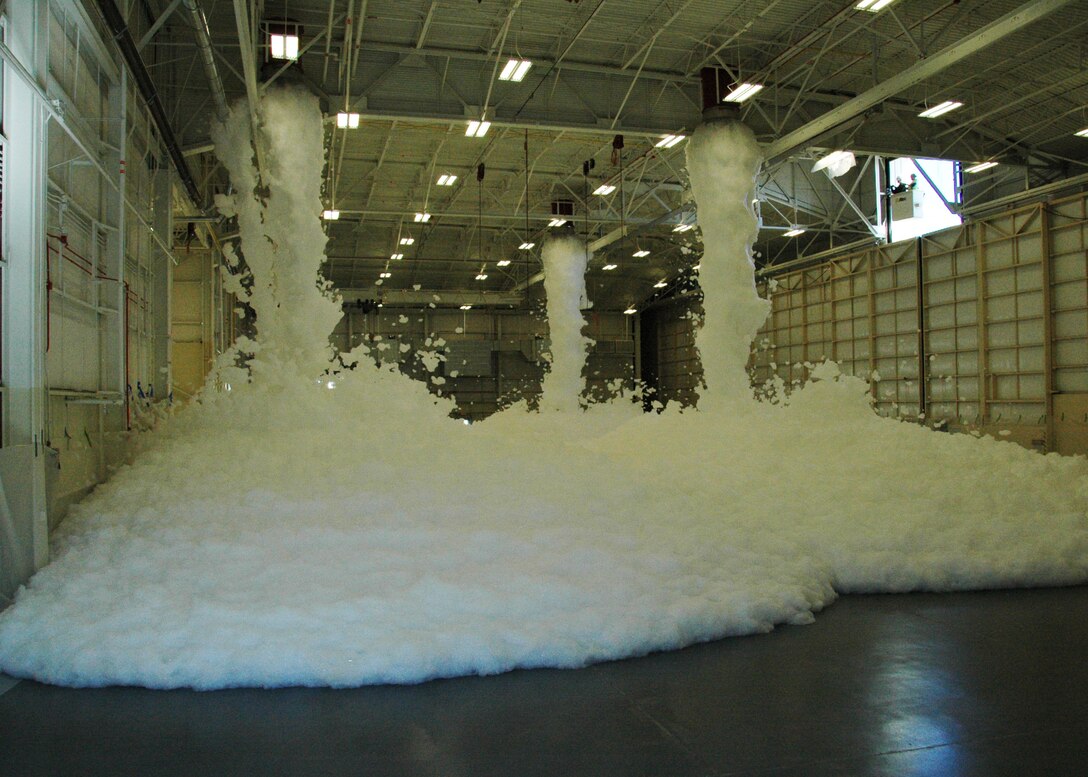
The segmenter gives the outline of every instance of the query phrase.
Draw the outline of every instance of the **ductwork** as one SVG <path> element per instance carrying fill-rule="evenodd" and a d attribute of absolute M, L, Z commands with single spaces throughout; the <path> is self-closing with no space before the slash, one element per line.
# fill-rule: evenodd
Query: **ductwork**
<path fill-rule="evenodd" d="M 125 20 L 113 0 L 99 0 L 98 5 L 142 96 L 148 105 L 149 111 L 179 177 L 195 207 L 203 209 L 200 193 L 159 98 L 154 84 L 144 64 Z"/>
<path fill-rule="evenodd" d="M 211 44 L 209 27 L 204 12 L 196 0 L 183 0 L 183 4 L 191 16 L 195 32 L 197 45 L 199 50 L 204 70 L 210 85 L 217 117 L 221 123 L 226 120 L 228 113 L 228 107 L 223 84 L 216 65 Z"/>

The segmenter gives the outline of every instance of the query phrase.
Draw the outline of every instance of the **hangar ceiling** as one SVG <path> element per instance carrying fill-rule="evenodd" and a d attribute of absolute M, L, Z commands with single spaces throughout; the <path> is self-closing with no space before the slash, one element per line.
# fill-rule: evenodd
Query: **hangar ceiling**
<path fill-rule="evenodd" d="M 327 276 L 339 287 L 384 293 L 421 289 L 512 296 L 531 288 L 540 271 L 539 250 L 557 200 L 573 202 L 572 228 L 596 248 L 588 279 L 595 304 L 613 307 L 660 293 L 654 283 L 681 284 L 698 260 L 698 232 L 674 232 L 694 214 L 685 179 L 683 141 L 670 149 L 656 146 L 665 134 L 690 134 L 702 117 L 700 71 L 715 67 L 724 83 L 754 82 L 766 87 L 741 107 L 742 117 L 774 156 L 760 177 L 760 262 L 779 261 L 873 236 L 876 157 L 930 156 L 1002 165 L 968 181 L 965 199 L 977 201 L 1088 173 L 1088 139 L 1074 135 L 1088 125 L 1088 0 L 989 0 L 896 0 L 876 13 L 856 9 L 857 0 L 361 0 L 139 0 L 128 3 L 126 20 L 198 181 L 213 190 L 226 184 L 209 149 L 209 122 L 216 115 L 216 92 L 203 65 L 191 5 L 205 14 L 210 35 L 210 57 L 229 101 L 277 83 L 299 83 L 318 95 L 328 116 L 326 206 L 341 211 L 329 224 Z M 286 23 L 299 33 L 300 56 L 294 64 L 268 58 L 268 27 Z M 858 168 L 836 181 L 811 170 L 813 159 L 838 147 L 858 153 Z M 497 78 L 511 57 L 533 62 L 521 83 Z M 949 99 L 964 106 L 936 120 L 919 118 L 918 113 Z M 345 109 L 360 114 L 359 129 L 337 129 L 334 114 Z M 491 120 L 486 137 L 465 137 L 468 120 Z M 809 230 L 801 239 L 783 237 L 798 222 Z M 453 186 L 438 186 L 440 175 L 457 175 Z M 592 194 L 603 184 L 617 187 L 606 196 Z M 432 215 L 425 224 L 413 220 L 422 211 Z M 374 286 L 384 270 L 393 276 Z"/>

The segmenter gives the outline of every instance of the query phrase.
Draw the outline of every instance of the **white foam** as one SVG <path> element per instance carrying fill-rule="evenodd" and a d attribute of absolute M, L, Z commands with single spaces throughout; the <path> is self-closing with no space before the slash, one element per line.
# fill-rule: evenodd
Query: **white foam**
<path fill-rule="evenodd" d="M 1084 582 L 1088 577 L 1088 463 L 1083 459 L 1038 455 L 1010 443 L 944 434 L 877 417 L 869 407 L 866 384 L 827 367 L 786 405 L 754 402 L 739 384 L 739 343 L 758 317 L 742 255 L 708 253 L 702 264 L 726 263 L 708 276 L 707 322 L 698 342 L 705 360 L 736 359 L 707 371 L 712 399 L 698 412 L 645 413 L 625 402 L 566 413 L 509 411 L 469 426 L 448 419 L 452 404 L 370 359 L 330 380 L 308 374 L 310 353 L 284 370 L 258 369 L 255 381 L 229 393 L 211 391 L 148 437 L 144 453 L 75 509 L 56 535 L 56 558 L 0 617 L 0 668 L 13 675 L 72 685 L 138 684 L 153 687 L 356 685 L 540 666 L 570 667 L 806 621 L 843 591 L 944 590 Z M 751 183 L 738 175 L 724 178 L 721 214 L 711 200 L 699 202 L 703 233 L 736 247 L 750 240 L 750 227 L 726 210 Z M 700 129 L 692 140 L 692 180 L 708 182 L 742 139 L 737 132 Z M 274 326 L 288 348 L 264 331 L 261 359 L 325 342 L 300 322 Z M 287 212 L 277 229 L 291 231 L 317 216 L 308 196 L 305 212 Z M 283 130 L 312 121 L 317 105 L 296 106 Z M 242 228 L 244 243 L 267 234 L 257 220 Z M 260 324 L 267 328 L 277 308 L 258 299 Z M 289 153 L 285 145 L 269 142 L 268 155 Z M 311 158 L 299 174 L 321 176 Z M 740 310 L 743 322 L 714 327 Z M 261 266 L 282 267 L 279 252 Z M 309 294 L 303 278 L 291 288 Z M 305 254 L 308 245 L 284 241 Z"/>
<path fill-rule="evenodd" d="M 581 333 L 585 323 L 581 310 L 586 298 L 585 273 L 589 258 L 589 251 L 583 242 L 573 237 L 556 237 L 548 240 L 542 250 L 550 343 L 550 368 L 542 383 L 541 409 L 547 411 L 573 412 L 579 408 L 579 398 L 584 388 L 582 374 L 588 347 L 592 342 Z"/>

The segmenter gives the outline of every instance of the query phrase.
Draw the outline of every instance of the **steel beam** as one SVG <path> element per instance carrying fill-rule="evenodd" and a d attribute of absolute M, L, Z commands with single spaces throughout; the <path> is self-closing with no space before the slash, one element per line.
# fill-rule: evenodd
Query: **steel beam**
<path fill-rule="evenodd" d="M 784 156 L 904 90 L 927 79 L 986 47 L 991 45 L 1071 3 L 1076 0 L 1034 0 L 992 22 L 954 44 L 902 71 L 898 74 L 770 144 L 764 151 L 768 162 Z"/>

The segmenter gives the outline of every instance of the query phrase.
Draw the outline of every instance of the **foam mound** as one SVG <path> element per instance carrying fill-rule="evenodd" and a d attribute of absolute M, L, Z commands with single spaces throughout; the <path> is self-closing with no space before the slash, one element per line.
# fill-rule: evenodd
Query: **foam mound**
<path fill-rule="evenodd" d="M 546 253 L 549 301 L 555 365 L 537 414 L 518 406 L 470 427 L 448 418 L 452 404 L 359 353 L 340 356 L 357 367 L 329 378 L 327 336 L 339 314 L 337 302 L 316 278 L 324 239 L 319 223 L 320 117 L 311 99 L 282 91 L 266 97 L 263 127 L 249 127 L 248 109 L 236 110 L 216 141 L 240 193 L 220 206 L 239 217 L 244 249 L 261 333 L 221 365 L 212 388 L 141 441 L 141 454 L 75 509 L 55 536 L 55 556 L 0 617 L 0 670 L 63 685 L 131 684 L 157 688 L 403 683 L 523 667 L 570 667 L 806 622 L 842 592 L 952 590 L 1079 583 L 1088 580 L 1088 461 L 1030 452 L 1010 443 L 942 433 L 878 417 L 867 403 L 868 385 L 823 364 L 812 383 L 781 404 L 755 402 L 743 371 L 749 344 L 767 309 L 754 293 L 749 247 L 754 231 L 749 195 L 760 159 L 755 141 L 740 125 L 701 128 L 690 142 L 688 162 L 706 244 L 702 274 L 708 320 L 698 339 L 709 382 L 698 411 L 645 413 L 628 399 L 582 408 L 572 393 L 585 348 L 576 301 L 585 246 L 557 245 Z M 268 165 L 268 196 L 258 200 L 249 138 L 256 136 Z"/>

